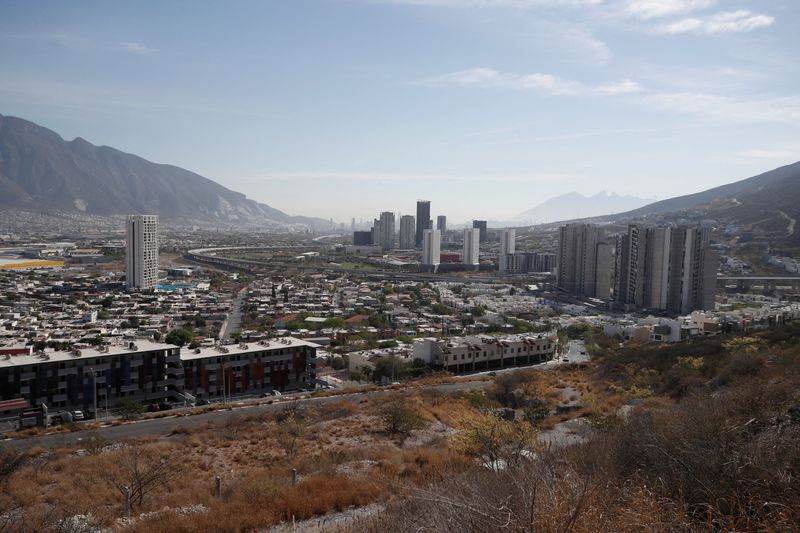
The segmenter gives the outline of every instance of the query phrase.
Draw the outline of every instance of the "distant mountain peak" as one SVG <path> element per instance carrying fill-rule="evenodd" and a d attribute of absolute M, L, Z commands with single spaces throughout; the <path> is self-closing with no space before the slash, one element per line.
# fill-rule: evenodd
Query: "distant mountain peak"
<path fill-rule="evenodd" d="M 608 215 L 641 207 L 653 201 L 628 195 L 622 195 L 604 190 L 590 196 L 586 196 L 576 191 L 571 191 L 549 199 L 535 207 L 516 216 L 513 221 L 540 223 Z"/>

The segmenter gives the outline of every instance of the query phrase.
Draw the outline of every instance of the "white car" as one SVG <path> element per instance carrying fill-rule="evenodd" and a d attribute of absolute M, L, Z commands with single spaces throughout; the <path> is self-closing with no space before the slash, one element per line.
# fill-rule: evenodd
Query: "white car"
<path fill-rule="evenodd" d="M 76 410 L 72 412 L 72 417 L 74 421 L 85 420 L 85 416 L 83 412 L 80 410 Z"/>

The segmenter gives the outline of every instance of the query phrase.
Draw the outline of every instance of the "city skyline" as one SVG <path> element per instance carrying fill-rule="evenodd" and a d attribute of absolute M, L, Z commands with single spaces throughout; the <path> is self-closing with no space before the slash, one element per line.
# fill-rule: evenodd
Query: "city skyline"
<path fill-rule="evenodd" d="M 6 75 L 0 84 L 0 112 L 47 124 L 68 139 L 79 136 L 160 162 L 185 167 L 286 212 L 346 221 L 371 214 L 369 207 L 388 197 L 382 208 L 405 212 L 421 191 L 455 222 L 479 217 L 503 221 L 551 197 L 574 190 L 588 195 L 604 190 L 651 199 L 698 191 L 800 159 L 797 81 L 800 71 L 789 53 L 800 44 L 794 30 L 800 9 L 796 4 L 746 0 L 464 1 L 446 0 L 342 1 L 334 2 L 240 3 L 235 10 L 207 3 L 130 6 L 97 2 L 79 6 L 6 4 L 0 24 L 0 65 Z M 315 191 L 325 202 L 297 194 L 298 189 Z M 460 202 L 447 202 L 457 190 Z"/>

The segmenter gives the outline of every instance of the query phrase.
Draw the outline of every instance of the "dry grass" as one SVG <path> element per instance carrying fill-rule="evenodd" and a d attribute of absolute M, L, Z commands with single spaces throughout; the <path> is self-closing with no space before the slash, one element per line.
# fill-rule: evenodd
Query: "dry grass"
<path fill-rule="evenodd" d="M 136 513 L 151 513 L 131 526 L 134 531 L 244 531 L 267 527 L 283 520 L 300 519 L 377 501 L 389 494 L 392 483 L 402 480 L 420 482 L 447 471 L 457 471 L 469 465 L 469 461 L 450 450 L 445 439 L 421 448 L 401 448 L 402 441 L 384 433 L 378 412 L 385 398 L 363 402 L 337 401 L 312 408 L 294 409 L 275 415 L 239 415 L 221 423 L 189 428 L 175 427 L 169 436 L 144 439 L 139 445 L 147 455 L 168 460 L 174 475 L 158 493 L 146 498 Z M 98 444 L 81 456 L 72 448 L 55 451 L 31 449 L 24 467 L 13 475 L 6 491 L 0 493 L 0 511 L 24 508 L 24 521 L 11 528 L 20 531 L 52 530 L 65 517 L 90 513 L 96 526 L 109 527 L 123 515 L 122 497 L 112 482 L 120 477 L 125 450 Z M 449 399 L 433 408 L 423 396 L 396 391 L 392 395 L 402 397 L 430 423 L 470 408 L 466 402 Z M 369 461 L 369 479 L 340 474 L 336 468 L 351 461 Z M 184 515 L 169 510 L 201 504 L 210 509 L 207 513 Z M 290 416 L 296 430 L 290 447 L 281 435 Z M 220 475 L 225 488 L 221 499 L 213 498 L 214 477 Z M 291 485 L 290 468 L 296 468 L 300 479 L 296 487 Z"/>
<path fill-rule="evenodd" d="M 376 522 L 365 522 L 358 530 L 421 528 L 473 531 L 501 529 L 526 531 L 533 522 L 540 531 L 562 531 L 567 523 L 574 531 L 722 529 L 793 530 L 800 498 L 793 484 L 800 461 L 797 454 L 798 425 L 786 412 L 800 401 L 798 350 L 789 337 L 769 348 L 772 357 L 761 364 L 720 359 L 719 370 L 726 369 L 724 388 L 677 402 L 667 394 L 639 400 L 626 425 L 618 415 L 633 398 L 630 386 L 642 386 L 652 373 L 640 371 L 632 361 L 562 366 L 543 372 L 520 372 L 518 377 L 504 377 L 485 392 L 441 394 L 410 386 L 375 398 L 345 398 L 314 407 L 290 408 L 279 414 L 239 414 L 222 423 L 187 429 L 178 427 L 168 436 L 147 438 L 141 445 L 148 457 L 168 461 L 176 474 L 136 512 L 155 513 L 134 522 L 131 531 L 249 531 L 379 501 L 389 503 L 389 511 Z M 52 530 L 63 517 L 90 513 L 98 526 L 111 527 L 123 513 L 120 494 L 110 481 L 120 477 L 125 451 L 96 443 L 82 456 L 73 449 L 30 449 L 23 467 L 13 474 L 0 492 L 0 515 L 15 509 L 24 518 L 5 529 L 24 532 Z M 529 408 L 529 398 L 543 400 L 545 408 L 553 409 L 563 400 L 582 404 L 581 409 L 537 421 L 541 429 L 578 417 L 590 418 L 596 435 L 589 443 L 556 453 L 545 451 L 538 461 L 521 464 L 504 474 L 480 468 L 447 438 L 448 431 L 465 429 L 464 421 L 506 402 L 521 411 Z M 401 397 L 429 426 L 403 438 L 386 434 L 379 414 L 383 403 Z M 201 504 L 209 512 L 184 515 L 171 510 Z M 223 479 L 223 497 L 213 496 L 216 474 Z M 291 468 L 298 470 L 298 484 L 291 485 Z M 643 360 L 660 364 L 660 358 Z"/>

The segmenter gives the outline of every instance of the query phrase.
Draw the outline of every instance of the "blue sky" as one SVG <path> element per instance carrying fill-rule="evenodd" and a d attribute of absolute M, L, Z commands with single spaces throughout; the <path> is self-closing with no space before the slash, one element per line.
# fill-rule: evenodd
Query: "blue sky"
<path fill-rule="evenodd" d="M 0 113 L 28 118 L 70 139 L 79 136 L 157 161 L 182 166 L 287 212 L 349 221 L 350 217 L 370 219 L 385 209 L 410 214 L 418 197 L 432 200 L 432 215 L 445 214 L 457 222 L 476 218 L 507 219 L 555 195 L 574 190 L 589 194 L 603 190 L 652 198 L 667 198 L 743 178 L 800 159 L 800 1 L 794 0 L 314 0 L 203 2 L 37 2 L 0 0 Z"/>

